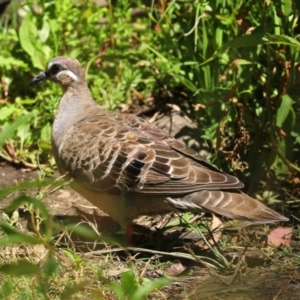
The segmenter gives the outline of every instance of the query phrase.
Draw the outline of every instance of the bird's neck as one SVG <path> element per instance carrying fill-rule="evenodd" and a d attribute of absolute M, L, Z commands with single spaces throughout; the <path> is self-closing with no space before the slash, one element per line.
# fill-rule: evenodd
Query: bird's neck
<path fill-rule="evenodd" d="M 93 99 L 91 95 L 90 91 L 87 85 L 75 86 L 70 85 L 68 88 L 64 89 L 64 93 L 60 101 L 52 129 L 52 138 L 59 144 L 61 136 L 64 136 L 74 123 L 79 119 L 82 114 L 88 107 L 92 106 L 97 105 Z"/>
<path fill-rule="evenodd" d="M 68 113 L 75 114 L 79 114 L 83 111 L 80 110 L 86 107 L 86 106 L 95 105 L 95 102 L 91 95 L 90 91 L 87 85 L 83 84 L 79 86 L 77 85 L 71 85 L 67 88 L 64 89 L 64 93 L 60 101 L 57 114 L 61 113 L 60 112 L 60 111 L 64 114 Z"/>

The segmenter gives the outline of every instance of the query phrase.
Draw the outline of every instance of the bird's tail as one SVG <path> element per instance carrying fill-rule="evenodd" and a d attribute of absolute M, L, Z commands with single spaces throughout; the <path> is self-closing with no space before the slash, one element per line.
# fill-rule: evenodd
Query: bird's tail
<path fill-rule="evenodd" d="M 278 221 L 288 221 L 289 219 L 269 208 L 259 201 L 254 199 L 238 190 L 223 191 L 217 190 L 204 191 L 206 190 L 188 195 L 184 198 L 184 204 L 187 208 L 181 207 L 177 208 L 182 209 L 196 210 L 197 207 L 205 210 L 225 216 L 232 219 L 248 221 L 252 223 L 272 223 Z M 179 203 L 179 201 L 176 203 L 182 206 L 183 202 Z M 174 202 L 174 198 L 172 205 L 177 206 Z"/>

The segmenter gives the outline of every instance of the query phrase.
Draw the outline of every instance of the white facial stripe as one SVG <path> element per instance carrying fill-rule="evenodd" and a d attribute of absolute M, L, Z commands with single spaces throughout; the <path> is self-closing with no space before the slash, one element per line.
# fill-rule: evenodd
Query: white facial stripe
<path fill-rule="evenodd" d="M 72 71 L 68 70 L 64 70 L 60 72 L 55 76 L 58 78 L 62 75 L 66 75 L 70 77 L 75 81 L 78 82 L 79 80 L 79 79 Z"/>
<path fill-rule="evenodd" d="M 48 71 L 55 62 L 54 61 L 50 61 L 47 66 L 47 69 Z"/>

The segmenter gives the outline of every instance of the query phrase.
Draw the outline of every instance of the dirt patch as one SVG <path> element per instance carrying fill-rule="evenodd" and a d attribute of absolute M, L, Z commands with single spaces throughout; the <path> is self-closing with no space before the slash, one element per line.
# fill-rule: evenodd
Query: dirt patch
<path fill-rule="evenodd" d="M 104 215 L 100 210 L 93 206 L 86 200 L 70 188 L 66 187 L 51 194 L 45 199 L 45 203 L 50 212 L 54 215 L 59 216 L 71 216 L 78 215 L 78 209 L 81 209 L 85 212 L 97 211 L 100 215 Z M 17 168 L 8 164 L 4 162 L 0 162 L 0 189 L 22 182 L 25 180 L 37 180 L 39 176 L 38 171 L 34 170 L 21 168 Z M 22 191 L 18 191 L 0 202 L 0 210 L 7 206 L 10 202 L 12 198 L 22 193 Z M 58 174 L 54 174 L 54 178 L 59 176 Z M 30 192 L 34 195 L 34 190 Z"/>
<path fill-rule="evenodd" d="M 196 284 L 194 293 L 192 293 L 190 299 L 194 300 L 199 299 L 215 299 L 252 300 L 263 299 L 261 300 L 289 299 L 294 300 L 299 299 L 300 291 L 300 283 L 299 278 L 295 280 L 290 274 L 277 274 L 269 268 L 260 269 L 258 270 L 249 270 L 245 273 L 237 277 L 235 282 L 229 286 L 225 286 L 214 278 L 210 277 L 204 280 L 195 280 L 194 283 Z M 230 276 L 224 279 L 230 280 Z"/>

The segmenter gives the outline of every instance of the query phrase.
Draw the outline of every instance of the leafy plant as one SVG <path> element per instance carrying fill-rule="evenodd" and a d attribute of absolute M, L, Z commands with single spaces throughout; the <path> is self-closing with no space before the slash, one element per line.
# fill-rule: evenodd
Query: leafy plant
<path fill-rule="evenodd" d="M 50 141 L 51 125 L 61 91 L 54 85 L 46 82 L 43 87 L 28 88 L 31 78 L 46 67 L 48 61 L 59 54 L 77 58 L 85 67 L 88 82 L 94 97 L 99 103 L 108 108 L 123 111 L 137 111 L 142 106 L 152 105 L 156 109 L 162 109 L 168 103 L 175 104 L 197 122 L 203 133 L 196 137 L 210 146 L 210 160 L 221 169 L 238 176 L 246 185 L 246 190 L 264 202 L 278 203 L 283 200 L 289 205 L 299 206 L 299 166 L 298 158 L 300 149 L 299 102 L 299 1 L 280 0 L 268 1 L 171 1 L 167 0 L 153 1 L 148 6 L 139 0 L 107 1 L 107 5 L 99 6 L 93 0 L 77 1 L 70 0 L 52 1 L 37 0 L 33 1 L 22 1 L 20 5 L 13 1 L 9 9 L 0 18 L 0 35 L 1 43 L 0 66 L 0 159 L 46 170 L 54 168 Z M 26 195 L 15 199 L 9 208 L 14 211 L 23 201 L 27 202 L 29 214 L 39 209 L 49 231 L 44 235 L 36 231 L 33 236 L 15 229 L 6 223 L 0 223 L 4 237 L 0 243 L 3 248 L 15 244 L 45 245 L 51 249 L 53 234 L 62 229 L 49 217 L 42 201 L 43 196 L 34 197 Z M 1 274 L 19 275 L 27 264 L 30 275 L 40 279 L 39 295 L 49 298 L 50 282 L 60 279 L 60 265 L 54 258 L 54 250 L 50 250 L 49 258 L 42 267 L 33 262 L 22 260 L 5 264 Z M 109 285 L 119 297 L 140 299 L 152 290 L 166 283 L 162 281 L 141 284 L 132 271 L 122 275 L 122 282 Z M 30 188 L 42 189 L 50 183 L 44 180 L 28 182 L 1 189 L 0 197 L 21 189 L 27 193 Z M 82 261 L 74 252 L 68 250 L 64 255 L 71 260 L 74 268 L 80 269 Z M 73 295 L 84 288 L 83 283 L 73 284 L 64 284 L 67 294 Z M 2 291 L 4 295 L 12 294 L 14 285 L 11 280 L 5 280 Z M 91 237 L 95 236 L 76 226 L 69 227 Z M 28 300 L 37 296 L 30 294 Z M 61 290 L 58 297 L 64 294 Z"/>
<path fill-rule="evenodd" d="M 164 286 L 171 282 L 171 280 L 165 278 L 152 281 L 148 279 L 144 284 L 140 285 L 137 278 L 132 270 L 123 273 L 121 283 L 113 283 L 115 282 L 110 283 L 110 288 L 116 293 L 119 300 L 127 299 L 134 300 L 140 300 L 144 299 L 149 293 L 157 288 Z"/>

